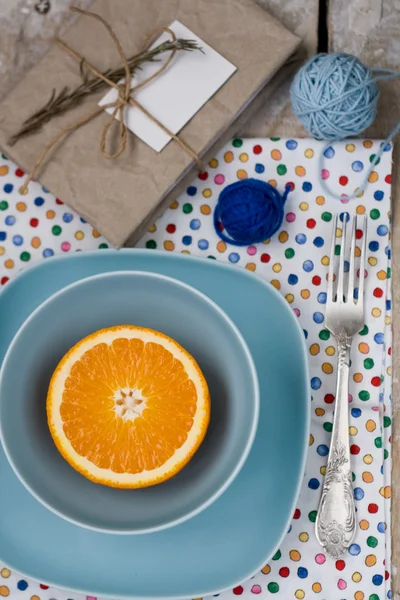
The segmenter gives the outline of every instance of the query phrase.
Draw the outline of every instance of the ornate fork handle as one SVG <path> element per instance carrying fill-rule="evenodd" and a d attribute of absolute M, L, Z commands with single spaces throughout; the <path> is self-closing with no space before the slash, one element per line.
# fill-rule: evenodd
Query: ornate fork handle
<path fill-rule="evenodd" d="M 355 511 L 350 460 L 348 416 L 348 400 L 350 349 L 352 339 L 343 333 L 336 337 L 338 349 L 338 369 L 335 411 L 331 443 L 326 472 L 316 523 L 316 534 L 319 541 L 329 555 L 334 558 L 340 557 L 350 545 L 354 537 L 356 528 Z"/>

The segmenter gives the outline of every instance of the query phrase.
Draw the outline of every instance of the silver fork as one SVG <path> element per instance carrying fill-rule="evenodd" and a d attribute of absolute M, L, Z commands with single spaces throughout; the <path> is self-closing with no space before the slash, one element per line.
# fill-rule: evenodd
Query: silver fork
<path fill-rule="evenodd" d="M 338 215 L 334 217 L 325 319 L 325 325 L 335 338 L 337 343 L 338 367 L 334 421 L 327 467 L 316 522 L 316 533 L 317 539 L 331 557 L 336 558 L 340 557 L 352 543 L 356 530 L 355 509 L 350 458 L 348 406 L 350 349 L 353 338 L 364 327 L 364 278 L 367 226 L 366 215 L 362 217 L 362 236 L 359 266 L 358 300 L 354 298 L 356 231 L 356 216 L 348 224 L 346 213 L 343 219 L 341 248 L 337 280 L 337 286 L 334 286 L 334 272 L 336 237 Z M 351 229 L 351 243 L 347 284 L 344 268 L 345 264 L 345 251 L 348 247 L 349 229 Z"/>

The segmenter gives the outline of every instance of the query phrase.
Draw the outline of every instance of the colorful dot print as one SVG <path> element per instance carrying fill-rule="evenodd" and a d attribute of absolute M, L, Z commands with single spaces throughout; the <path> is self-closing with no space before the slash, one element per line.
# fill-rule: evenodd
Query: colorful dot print
<path fill-rule="evenodd" d="M 379 147 L 379 141 L 355 140 L 325 148 L 321 167 L 319 161 L 325 144 L 305 139 L 246 139 L 235 138 L 209 163 L 206 173 L 200 175 L 149 230 L 138 245 L 145 248 L 179 252 L 221 261 L 251 271 L 269 281 L 291 306 L 304 332 L 308 353 L 310 372 L 311 427 L 306 472 L 289 530 L 276 553 L 253 578 L 220 595 L 225 600 L 240 596 L 248 600 L 255 597 L 281 599 L 390 600 L 390 535 L 391 375 L 391 270 L 390 223 L 391 145 L 387 146 L 362 195 L 350 201 L 346 199 L 360 184 Z M 349 426 L 354 494 L 357 511 L 358 534 L 345 556 L 338 560 L 330 559 L 316 541 L 314 531 L 319 499 L 328 456 L 334 409 L 337 353 L 335 342 L 324 325 L 327 281 L 333 215 L 344 210 L 357 215 L 368 214 L 365 327 L 354 340 L 350 375 Z M 21 196 L 18 191 L 23 173 L 11 162 L 4 158 L 0 160 L 0 282 L 3 286 L 21 269 L 38 260 L 67 252 L 107 247 L 107 242 L 73 211 L 37 184 L 30 183 L 28 195 Z M 213 229 L 213 210 L 223 186 L 248 177 L 260 178 L 282 191 L 288 183 L 291 188 L 281 229 L 271 240 L 244 248 L 236 248 L 220 240 Z M 21 576 L 0 565 L 0 596 L 29 600 L 85 600 L 85 596 L 52 589 Z M 343 198 L 339 201 L 325 196 L 319 185 L 319 175 L 329 181 L 329 188 Z M 337 230 L 339 255 L 342 218 Z M 358 248 L 362 242 L 360 229 L 357 233 Z M 278 423 L 281 428 L 284 437 L 285 423 Z M 237 539 L 237 552 L 243 551 Z"/>

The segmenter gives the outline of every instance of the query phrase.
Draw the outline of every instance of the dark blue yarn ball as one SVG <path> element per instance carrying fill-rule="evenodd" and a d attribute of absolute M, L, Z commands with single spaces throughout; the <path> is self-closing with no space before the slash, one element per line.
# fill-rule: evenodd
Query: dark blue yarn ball
<path fill-rule="evenodd" d="M 246 246 L 262 242 L 272 237 L 281 226 L 284 218 L 284 205 L 291 187 L 287 185 L 283 195 L 274 187 L 268 183 L 260 180 L 250 178 L 233 183 L 224 188 L 220 194 L 214 213 L 214 227 L 219 237 L 226 242 L 238 246 Z M 221 223 L 226 233 L 221 231 Z"/>

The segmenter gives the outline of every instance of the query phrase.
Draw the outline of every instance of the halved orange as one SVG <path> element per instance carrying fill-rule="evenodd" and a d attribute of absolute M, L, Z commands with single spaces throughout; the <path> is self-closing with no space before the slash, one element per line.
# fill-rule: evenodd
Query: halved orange
<path fill-rule="evenodd" d="M 125 325 L 100 330 L 83 339 L 68 352 L 57 366 L 50 383 L 47 399 L 47 413 L 50 432 L 59 451 L 72 467 L 94 482 L 121 488 L 140 488 L 163 482 L 178 473 L 188 462 L 203 441 L 210 419 L 210 397 L 206 381 L 197 363 L 189 353 L 170 337 L 151 329 Z"/>

